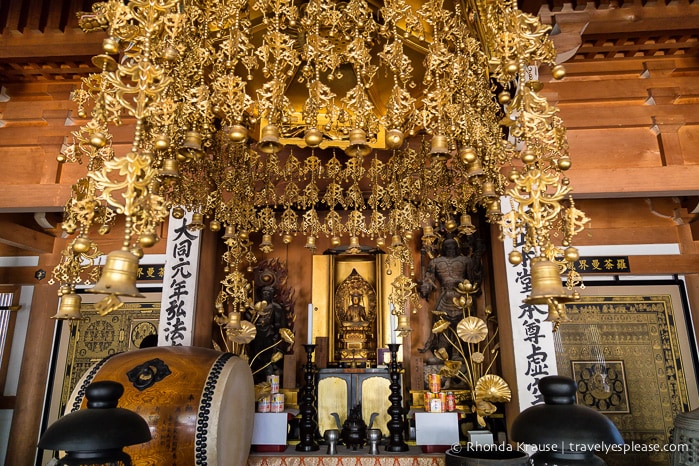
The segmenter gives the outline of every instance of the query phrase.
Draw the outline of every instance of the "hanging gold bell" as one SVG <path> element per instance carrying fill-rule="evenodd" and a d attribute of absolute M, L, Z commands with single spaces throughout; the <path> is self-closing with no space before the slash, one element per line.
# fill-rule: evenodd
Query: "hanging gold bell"
<path fill-rule="evenodd" d="M 305 143 L 310 147 L 318 147 L 323 140 L 323 134 L 318 128 L 313 127 L 308 129 L 305 133 L 304 138 Z"/>
<path fill-rule="evenodd" d="M 229 315 L 228 323 L 226 324 L 226 328 L 235 330 L 240 329 L 242 328 L 241 323 L 241 315 L 243 315 L 239 312 L 231 312 Z"/>
<path fill-rule="evenodd" d="M 163 161 L 162 167 L 159 172 L 159 177 L 167 177 L 174 178 L 179 177 L 180 173 L 179 174 L 178 160 L 171 158 L 164 158 Z"/>
<path fill-rule="evenodd" d="M 205 216 L 201 213 L 196 212 L 192 214 L 192 219 L 190 223 L 185 227 L 190 231 L 199 231 L 205 228 L 203 221 Z"/>
<path fill-rule="evenodd" d="M 262 239 L 259 246 L 260 250 L 264 252 L 265 253 L 269 253 L 273 251 L 272 235 L 268 234 L 263 234 Z"/>
<path fill-rule="evenodd" d="M 355 254 L 361 252 L 361 247 L 359 242 L 359 238 L 356 236 L 351 236 L 350 238 L 349 247 L 347 248 L 347 252 L 351 254 Z"/>
<path fill-rule="evenodd" d="M 314 252 L 316 248 L 316 239 L 314 236 L 310 235 L 307 238 L 307 239 L 306 243 L 304 247 L 308 249 L 312 252 Z"/>
<path fill-rule="evenodd" d="M 431 141 L 431 147 L 430 154 L 437 159 L 442 160 L 447 160 L 449 152 L 449 146 L 448 139 L 445 135 L 441 134 L 435 134 Z"/>
<path fill-rule="evenodd" d="M 235 124 L 230 127 L 228 132 L 228 136 L 230 141 L 236 143 L 244 142 L 247 138 L 248 134 L 248 129 L 244 126 L 239 124 Z"/>
<path fill-rule="evenodd" d="M 398 315 L 398 322 L 396 330 L 401 336 L 405 336 L 412 331 L 409 321 L 409 316 L 405 314 L 400 314 L 402 315 Z"/>
<path fill-rule="evenodd" d="M 138 259 L 135 255 L 128 251 L 122 250 L 116 250 L 109 253 L 104 266 L 103 265 L 101 276 L 95 286 L 85 291 L 100 294 L 110 294 L 120 296 L 144 297 L 139 291 L 136 286 L 138 267 Z"/>
<path fill-rule="evenodd" d="M 387 131 L 385 139 L 387 148 L 392 149 L 398 149 L 403 143 L 405 138 L 404 134 L 401 130 L 397 129 L 391 129 Z"/>
<path fill-rule="evenodd" d="M 475 227 L 472 223 L 470 215 L 466 214 L 462 214 L 460 218 L 460 224 L 458 228 L 459 232 L 467 235 L 471 234 L 475 232 Z"/>
<path fill-rule="evenodd" d="M 497 198 L 497 195 L 495 191 L 494 183 L 491 181 L 484 181 L 482 185 L 482 190 L 481 199 L 485 201 L 492 199 Z"/>
<path fill-rule="evenodd" d="M 531 279 L 532 286 L 531 291 L 531 295 L 523 301 L 528 304 L 549 304 L 552 298 L 559 303 L 568 302 L 574 299 L 565 293 L 563 286 L 559 268 L 556 264 L 542 257 L 532 258 Z"/>
<path fill-rule="evenodd" d="M 468 177 L 479 176 L 484 174 L 480 160 L 481 159 L 475 159 L 473 162 L 469 163 L 467 171 L 467 175 Z"/>
<path fill-rule="evenodd" d="M 280 151 L 283 147 L 280 141 L 280 133 L 279 128 L 275 125 L 269 124 L 262 129 L 261 138 L 258 144 L 259 151 L 269 154 L 274 154 Z"/>
<path fill-rule="evenodd" d="M 225 231 L 222 237 L 224 239 L 228 239 L 236 237 L 235 227 L 232 225 L 227 225 L 225 229 Z"/>
<path fill-rule="evenodd" d="M 73 292 L 62 295 L 60 304 L 57 313 L 50 318 L 61 320 L 76 320 L 81 318 L 81 296 Z"/>
<path fill-rule="evenodd" d="M 355 128 L 350 131 L 349 138 L 349 146 L 344 150 L 347 155 L 361 157 L 369 155 L 371 152 L 371 147 L 367 142 L 367 136 L 365 131 L 359 128 Z"/>
<path fill-rule="evenodd" d="M 184 141 L 178 150 L 178 154 L 186 160 L 199 158 L 203 155 L 202 146 L 202 135 L 197 131 L 188 131 L 185 135 Z"/>

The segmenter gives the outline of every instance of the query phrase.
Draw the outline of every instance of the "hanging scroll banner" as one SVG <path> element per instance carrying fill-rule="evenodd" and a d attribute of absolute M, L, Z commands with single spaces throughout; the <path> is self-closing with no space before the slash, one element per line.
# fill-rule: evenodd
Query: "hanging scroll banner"
<path fill-rule="evenodd" d="M 548 310 L 546 305 L 539 306 L 524 303 L 524 299 L 531 295 L 531 260 L 533 256 L 528 254 L 523 254 L 523 261 L 517 267 L 507 263 L 506 269 L 512 328 L 517 392 L 520 410 L 543 402 L 543 398 L 538 389 L 538 383 L 541 378 L 551 375 L 557 375 L 557 370 L 552 322 L 546 321 Z M 514 249 L 511 241 L 504 241 L 505 257 Z M 509 198 L 502 198 L 503 211 L 509 204 Z M 524 243 L 524 238 L 520 237 L 518 246 Z"/>
<path fill-rule="evenodd" d="M 193 328 L 201 241 L 198 232 L 192 232 L 187 229 L 187 225 L 191 222 L 192 213 L 188 212 L 182 219 L 169 218 L 168 231 L 164 271 L 158 341 L 160 346 L 191 346 L 193 342 Z"/>

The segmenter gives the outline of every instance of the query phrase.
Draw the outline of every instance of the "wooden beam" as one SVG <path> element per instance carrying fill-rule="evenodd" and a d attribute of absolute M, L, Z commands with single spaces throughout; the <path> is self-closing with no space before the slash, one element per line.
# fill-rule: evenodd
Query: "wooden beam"
<path fill-rule="evenodd" d="M 0 187 L 0 212 L 58 212 L 62 211 L 69 197 L 70 199 L 72 186 L 65 184 L 39 184 L 17 185 L 2 184 Z"/>
<path fill-rule="evenodd" d="M 0 243 L 20 249 L 40 253 L 49 253 L 53 251 L 55 237 L 49 234 L 36 230 L 24 226 L 7 220 L 0 220 Z"/>
<path fill-rule="evenodd" d="M 676 165 L 675 166 L 634 168 L 572 169 L 566 173 L 570 180 L 574 198 L 657 197 L 690 196 L 699 194 L 699 185 L 696 181 L 699 177 L 699 165 Z"/>
<path fill-rule="evenodd" d="M 51 274 L 51 270 L 42 269 L 42 267 L 36 266 L 24 266 L 20 267 L 0 267 L 0 285 L 35 286 L 43 283 L 47 283 L 48 278 Z M 37 271 L 44 270 L 45 274 L 43 279 L 37 278 Z"/>

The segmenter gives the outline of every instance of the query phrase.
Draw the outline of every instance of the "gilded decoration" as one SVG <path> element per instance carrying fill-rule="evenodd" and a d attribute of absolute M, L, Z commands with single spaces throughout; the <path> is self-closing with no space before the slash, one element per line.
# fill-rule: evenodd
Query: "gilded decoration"
<path fill-rule="evenodd" d="M 673 286 L 621 287 L 623 291 L 610 287 L 600 287 L 594 292 L 588 288 L 581 301 L 566 304 L 567 321 L 562 323 L 556 337 L 558 374 L 573 378 L 578 384 L 577 403 L 602 411 L 615 423 L 626 442 L 663 445 L 670 443 L 674 419 L 677 414 L 697 407 L 697 389 L 681 303 Z M 668 465 L 668 459 L 661 453 L 653 453 L 653 460 Z"/>
<path fill-rule="evenodd" d="M 126 351 L 138 349 L 143 346 L 152 345 L 152 334 L 157 336 L 161 304 L 159 298 L 156 302 L 126 302 L 118 309 L 107 315 L 101 315 L 96 304 L 83 302 L 81 306 L 81 318 L 69 321 L 65 370 L 62 378 L 63 384 L 61 394 L 61 411 L 80 378 L 96 363 L 109 356 Z"/>
<path fill-rule="evenodd" d="M 372 360 L 376 359 L 376 339 L 377 331 L 376 318 L 377 314 L 376 309 L 377 298 L 375 288 L 354 269 L 340 284 L 335 291 L 334 310 L 338 333 L 338 342 L 337 351 L 339 360 L 352 362 Z"/>
<path fill-rule="evenodd" d="M 572 361 L 571 363 L 574 380 L 578 383 L 577 403 L 597 410 L 604 413 L 629 413 L 629 409 L 627 389 L 624 365 L 624 361 Z"/>

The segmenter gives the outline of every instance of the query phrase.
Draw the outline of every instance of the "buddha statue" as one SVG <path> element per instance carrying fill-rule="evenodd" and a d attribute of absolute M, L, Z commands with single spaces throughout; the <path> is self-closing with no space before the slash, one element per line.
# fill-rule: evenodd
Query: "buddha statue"
<path fill-rule="evenodd" d="M 341 361 L 353 363 L 373 359 L 375 350 L 376 312 L 375 307 L 376 299 L 374 290 L 366 280 L 353 270 L 352 274 L 340 285 L 336 291 L 335 310 L 337 326 L 338 341 L 335 349 L 337 358 Z"/>

